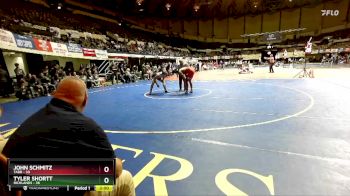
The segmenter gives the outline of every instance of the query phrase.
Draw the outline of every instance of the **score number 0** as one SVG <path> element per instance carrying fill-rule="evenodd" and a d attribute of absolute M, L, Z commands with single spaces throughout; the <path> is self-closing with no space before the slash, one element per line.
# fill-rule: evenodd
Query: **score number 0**
<path fill-rule="evenodd" d="M 104 170 L 105 173 L 108 173 L 109 171 L 109 167 L 107 166 L 105 166 L 103 170 Z M 104 178 L 104 182 L 105 184 L 109 183 L 109 178 L 107 177 Z"/>

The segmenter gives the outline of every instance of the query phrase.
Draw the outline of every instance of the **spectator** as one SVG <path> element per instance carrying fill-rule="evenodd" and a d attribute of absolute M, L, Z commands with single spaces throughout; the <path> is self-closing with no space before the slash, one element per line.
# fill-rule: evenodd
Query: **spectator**
<path fill-rule="evenodd" d="M 66 72 L 64 71 L 62 67 L 60 68 L 58 74 L 59 72 L 59 79 L 61 80 L 67 76 Z"/>
<path fill-rule="evenodd" d="M 79 77 L 76 73 L 75 70 L 72 75 L 72 76 L 76 77 L 80 78 Z"/>
<path fill-rule="evenodd" d="M 100 87 L 101 85 L 101 84 L 98 73 L 94 73 L 93 76 L 93 86 L 96 87 Z"/>
<path fill-rule="evenodd" d="M 7 97 L 9 97 L 10 91 L 10 79 L 9 75 L 6 70 L 5 71 L 2 67 L 2 65 L 0 65 L 0 96 Z"/>
<path fill-rule="evenodd" d="M 16 93 L 16 97 L 20 99 L 18 100 L 27 100 L 31 98 L 32 98 L 32 94 L 28 85 L 28 82 L 24 79 L 23 78 L 19 81 L 18 85 L 19 83 L 19 88 Z"/>
<path fill-rule="evenodd" d="M 44 75 L 48 75 L 49 74 L 49 70 L 48 66 L 45 66 L 45 67 L 42 72 Z"/>
<path fill-rule="evenodd" d="M 15 63 L 15 67 L 16 67 L 14 70 L 14 72 L 16 76 L 16 80 L 17 84 L 18 84 L 20 80 L 24 77 L 25 73 L 24 73 L 23 69 L 19 68 L 19 64 L 17 63 Z"/>
<path fill-rule="evenodd" d="M 132 72 L 131 73 L 135 75 L 135 79 L 137 79 L 141 78 L 141 76 L 142 72 L 140 71 L 138 71 L 138 66 L 136 65 L 135 64 L 132 68 Z"/>
<path fill-rule="evenodd" d="M 53 99 L 47 105 L 23 122 L 13 135 L 11 135 L 4 148 L 3 154 L 10 158 L 103 158 L 115 158 L 114 152 L 106 135 L 100 126 L 95 123 L 92 119 L 85 117 L 82 113 L 87 103 L 88 96 L 86 86 L 83 81 L 74 77 L 67 77 L 60 82 L 56 91 L 53 95 Z M 133 181 L 131 175 L 128 171 L 122 169 L 122 161 L 116 158 L 116 186 L 112 192 L 122 195 L 135 195 L 135 191 Z M 99 195 L 94 192 L 90 192 L 89 195 Z M 69 195 L 69 193 L 64 193 L 64 195 Z M 61 192 L 56 194 L 62 195 Z M 52 196 L 54 193 L 50 193 Z"/>
<path fill-rule="evenodd" d="M 41 83 L 39 79 L 33 74 L 29 81 L 28 82 L 30 90 L 31 88 L 32 96 L 35 97 L 46 95 L 44 89 L 44 88 Z"/>
<path fill-rule="evenodd" d="M 84 70 L 80 70 L 79 73 L 79 75 L 80 79 L 84 81 L 85 83 L 87 78 L 87 76 L 86 78 L 85 71 Z"/>
<path fill-rule="evenodd" d="M 66 75 L 72 75 L 72 74 L 74 70 L 73 63 L 71 62 L 67 62 L 64 68 L 64 73 L 65 71 Z"/>
<path fill-rule="evenodd" d="M 125 82 L 128 83 L 137 81 L 136 80 L 135 75 L 133 74 L 131 74 L 130 69 L 131 68 L 127 68 L 125 74 L 124 79 L 125 77 Z"/>
<path fill-rule="evenodd" d="M 119 71 L 118 66 L 117 64 L 113 64 L 111 68 L 112 74 L 111 81 L 112 79 L 112 84 L 116 83 L 115 82 L 115 81 L 117 82 L 119 78 Z"/>
<path fill-rule="evenodd" d="M 92 73 L 91 70 L 88 70 L 86 76 L 86 82 L 87 88 L 89 88 L 93 87 L 94 83 L 94 78 Z"/>
<path fill-rule="evenodd" d="M 57 64 L 56 64 L 50 68 L 49 73 L 50 76 L 55 76 L 57 73 L 59 65 Z"/>
<path fill-rule="evenodd" d="M 50 78 L 43 73 L 40 73 L 40 81 L 45 91 L 45 93 L 46 95 L 50 93 L 55 90 L 55 85 L 51 83 Z"/>

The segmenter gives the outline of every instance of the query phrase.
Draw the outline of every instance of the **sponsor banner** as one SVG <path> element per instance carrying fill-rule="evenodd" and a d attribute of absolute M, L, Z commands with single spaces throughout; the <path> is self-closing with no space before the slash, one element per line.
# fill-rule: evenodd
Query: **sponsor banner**
<path fill-rule="evenodd" d="M 37 38 L 33 38 L 35 46 L 36 49 L 42 51 L 52 52 L 52 47 L 50 41 L 35 39 Z"/>
<path fill-rule="evenodd" d="M 96 49 L 95 51 L 96 57 L 101 58 L 108 58 L 108 54 L 106 50 L 98 50 Z"/>
<path fill-rule="evenodd" d="M 85 56 L 89 56 L 96 57 L 96 54 L 94 49 L 91 49 L 83 48 L 83 55 Z"/>
<path fill-rule="evenodd" d="M 326 53 L 330 53 L 331 51 L 331 49 L 326 49 L 325 51 Z"/>
<path fill-rule="evenodd" d="M 16 47 L 16 44 L 15 39 L 13 35 L 10 31 L 5 31 L 7 30 L 0 29 L 0 44 L 3 45 L 9 46 Z"/>
<path fill-rule="evenodd" d="M 24 36 L 17 34 L 12 34 L 14 35 L 17 47 L 22 48 L 24 48 L 35 49 L 35 45 L 32 37 L 28 36 Z"/>
<path fill-rule="evenodd" d="M 51 44 L 53 52 L 60 55 L 67 56 L 68 52 L 67 46 L 64 44 L 57 43 L 51 42 Z"/>
<path fill-rule="evenodd" d="M 68 43 L 67 46 L 68 51 L 74 53 L 83 53 L 83 51 L 81 45 L 72 43 Z"/>

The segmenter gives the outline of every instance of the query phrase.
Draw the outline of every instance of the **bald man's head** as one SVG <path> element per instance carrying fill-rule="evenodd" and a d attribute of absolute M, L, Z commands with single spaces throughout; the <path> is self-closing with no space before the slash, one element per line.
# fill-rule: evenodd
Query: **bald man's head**
<path fill-rule="evenodd" d="M 84 109 L 86 105 L 87 101 L 87 92 L 85 82 L 74 76 L 68 76 L 61 80 L 56 90 L 53 95 L 53 97 L 64 101 L 73 105 L 78 111 L 82 112 Z"/>

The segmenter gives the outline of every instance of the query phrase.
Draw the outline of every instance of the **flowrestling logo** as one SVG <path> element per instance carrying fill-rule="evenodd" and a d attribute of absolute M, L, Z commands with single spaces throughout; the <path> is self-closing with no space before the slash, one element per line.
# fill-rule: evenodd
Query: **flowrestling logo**
<path fill-rule="evenodd" d="M 321 10 L 322 17 L 323 16 L 338 16 L 339 14 L 339 10 Z"/>

